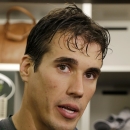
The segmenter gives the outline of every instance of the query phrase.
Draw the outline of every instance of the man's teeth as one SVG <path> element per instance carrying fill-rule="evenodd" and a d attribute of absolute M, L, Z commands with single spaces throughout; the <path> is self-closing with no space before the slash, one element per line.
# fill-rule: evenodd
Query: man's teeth
<path fill-rule="evenodd" d="M 64 110 L 69 113 L 74 113 L 74 111 L 63 108 L 63 110 Z"/>

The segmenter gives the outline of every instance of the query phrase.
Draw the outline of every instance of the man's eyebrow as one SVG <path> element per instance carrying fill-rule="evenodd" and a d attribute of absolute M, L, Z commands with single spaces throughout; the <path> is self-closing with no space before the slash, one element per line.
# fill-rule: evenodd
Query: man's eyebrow
<path fill-rule="evenodd" d="M 60 57 L 56 59 L 53 61 L 58 63 L 59 62 L 63 63 L 66 62 L 72 64 L 78 65 L 78 61 L 76 59 L 65 57 Z"/>
<path fill-rule="evenodd" d="M 54 60 L 55 63 L 68 63 L 78 65 L 78 61 L 75 59 L 67 57 L 60 57 Z M 90 67 L 92 68 L 88 68 L 87 71 L 91 71 L 95 72 L 99 75 L 101 72 L 100 68 L 94 67 Z"/>
<path fill-rule="evenodd" d="M 99 75 L 101 72 L 101 70 L 99 68 L 93 67 L 86 70 L 89 71 L 95 72 Z"/>

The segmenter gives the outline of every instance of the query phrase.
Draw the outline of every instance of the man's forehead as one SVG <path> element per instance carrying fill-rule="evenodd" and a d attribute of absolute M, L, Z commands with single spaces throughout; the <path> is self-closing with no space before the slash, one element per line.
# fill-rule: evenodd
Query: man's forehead
<path fill-rule="evenodd" d="M 60 47 L 62 49 L 64 48 L 69 49 L 69 50 L 74 52 L 79 51 L 85 55 L 88 56 L 95 55 L 95 58 L 100 57 L 97 59 L 102 59 L 101 47 L 100 44 L 99 44 L 95 42 L 88 43 L 87 40 L 83 40 L 85 39 L 81 36 L 76 36 L 78 37 L 73 36 L 73 34 L 68 32 L 69 33 L 56 33 L 53 38 L 52 41 L 53 42 L 52 45 L 54 42 L 54 45 Z"/>

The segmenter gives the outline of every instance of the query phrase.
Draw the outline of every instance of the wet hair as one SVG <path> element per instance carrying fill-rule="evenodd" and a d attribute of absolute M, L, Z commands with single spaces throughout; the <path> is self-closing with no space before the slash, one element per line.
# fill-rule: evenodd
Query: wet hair
<path fill-rule="evenodd" d="M 104 59 L 107 53 L 109 42 L 110 44 L 110 36 L 108 30 L 102 27 L 96 23 L 89 17 L 84 14 L 83 11 L 74 4 L 73 4 L 64 8 L 56 9 L 47 14 L 47 15 L 40 20 L 39 21 L 33 28 L 30 33 L 27 40 L 27 44 L 25 52 L 25 54 L 29 55 L 34 63 L 34 71 L 36 71 L 41 62 L 42 58 L 46 52 L 47 53 L 50 49 L 51 41 L 54 35 L 58 32 L 62 33 L 62 35 L 66 33 L 70 32 L 71 36 L 72 37 L 67 40 L 67 45 L 70 50 L 70 51 L 74 51 L 70 49 L 70 40 L 70 39 L 75 38 L 75 43 L 74 47 L 79 50 L 81 51 L 83 49 L 78 47 L 76 40 L 77 37 L 80 36 L 83 38 L 85 44 L 88 43 L 86 47 L 86 52 L 87 54 L 87 50 L 88 44 L 92 44 L 90 43 L 95 42 L 100 45 L 101 49 L 99 53 L 99 56 L 102 52 L 102 60 Z"/>

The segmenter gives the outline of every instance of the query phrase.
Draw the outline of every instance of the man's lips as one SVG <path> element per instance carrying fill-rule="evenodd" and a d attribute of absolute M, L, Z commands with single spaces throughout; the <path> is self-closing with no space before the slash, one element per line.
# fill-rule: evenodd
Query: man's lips
<path fill-rule="evenodd" d="M 68 119 L 72 119 L 76 118 L 79 112 L 79 109 L 77 105 L 69 104 L 61 104 L 63 105 L 59 105 L 58 108 L 59 113 L 64 117 Z"/>

